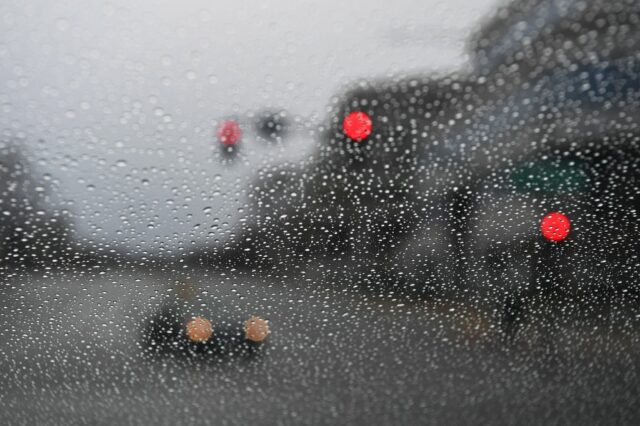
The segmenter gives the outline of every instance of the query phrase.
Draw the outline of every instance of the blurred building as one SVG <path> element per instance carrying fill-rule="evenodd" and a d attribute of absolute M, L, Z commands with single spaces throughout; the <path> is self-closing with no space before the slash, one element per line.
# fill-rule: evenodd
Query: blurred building
<path fill-rule="evenodd" d="M 32 167 L 19 143 L 0 143 L 0 256 L 3 266 L 15 267 L 19 265 L 28 266 L 41 265 L 62 262 L 74 256 L 70 238 L 71 229 L 69 219 L 61 213 L 50 209 L 46 203 L 47 189 L 43 180 Z"/>
<path fill-rule="evenodd" d="M 454 75 L 405 77 L 390 81 L 358 82 L 331 105 L 325 130 L 310 164 L 298 167 L 273 168 L 258 174 L 251 194 L 254 204 L 251 221 L 221 246 L 194 257 L 209 264 L 246 266 L 258 270 L 279 270 L 311 256 L 329 256 L 349 263 L 358 278 L 418 292 L 439 291 L 465 296 L 468 292 L 529 293 L 531 289 L 561 285 L 564 289 L 594 291 L 590 283 L 597 282 L 607 287 L 630 288 L 639 276 L 637 253 L 638 166 L 640 133 L 635 119 L 640 111 L 640 3 L 624 0 L 602 1 L 568 1 L 540 0 L 513 2 L 499 9 L 469 40 L 471 69 Z M 574 239 L 561 246 L 544 246 L 539 234 L 539 221 L 548 211 L 564 210 L 575 223 Z M 364 142 L 351 141 L 343 134 L 342 121 L 350 111 L 364 111 L 373 119 L 373 134 Z"/>

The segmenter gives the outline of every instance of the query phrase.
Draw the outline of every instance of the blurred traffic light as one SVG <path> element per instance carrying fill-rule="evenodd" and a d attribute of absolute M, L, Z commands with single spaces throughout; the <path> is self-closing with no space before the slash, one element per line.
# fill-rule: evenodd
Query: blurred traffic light
<path fill-rule="evenodd" d="M 257 115 L 256 130 L 261 137 L 271 141 L 281 141 L 287 134 L 290 130 L 291 125 L 287 116 L 286 112 L 284 110 L 277 112 L 273 112 L 267 111 Z"/>
<path fill-rule="evenodd" d="M 359 142 L 367 138 L 372 133 L 372 121 L 369 115 L 363 112 L 356 111 L 348 114 L 343 121 L 343 129 L 346 135 L 354 141 Z"/>
<path fill-rule="evenodd" d="M 229 146 L 234 146 L 240 142 L 242 135 L 242 131 L 239 124 L 234 120 L 227 120 L 222 122 L 218 128 L 217 132 L 217 136 L 219 141 L 222 145 Z"/>
<path fill-rule="evenodd" d="M 543 218 L 540 226 L 543 236 L 550 241 L 558 242 L 566 239 L 570 231 L 570 222 L 567 216 L 559 212 L 551 212 Z"/>

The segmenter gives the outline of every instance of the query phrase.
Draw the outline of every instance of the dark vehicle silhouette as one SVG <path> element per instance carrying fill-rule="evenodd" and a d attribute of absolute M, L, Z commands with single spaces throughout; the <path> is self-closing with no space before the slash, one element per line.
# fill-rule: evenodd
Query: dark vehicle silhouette
<path fill-rule="evenodd" d="M 254 356 L 259 354 L 267 344 L 270 331 L 268 320 L 254 315 L 245 315 L 231 314 L 217 304 L 208 299 L 204 302 L 195 285 L 183 282 L 178 282 L 167 289 L 161 303 L 144 322 L 142 329 L 142 348 L 146 353 L 157 354 L 205 354 L 228 358 Z"/>

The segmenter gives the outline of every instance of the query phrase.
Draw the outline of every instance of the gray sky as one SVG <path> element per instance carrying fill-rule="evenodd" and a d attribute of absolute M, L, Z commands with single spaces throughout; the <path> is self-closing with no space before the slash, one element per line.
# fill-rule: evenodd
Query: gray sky
<path fill-rule="evenodd" d="M 248 178 L 263 165 L 306 157 L 315 140 L 302 128 L 282 147 L 265 147 L 246 130 L 240 158 L 233 165 L 222 165 L 213 135 L 218 120 L 232 115 L 249 124 L 248 113 L 271 106 L 281 107 L 311 123 L 320 122 L 331 96 L 347 81 L 410 72 L 440 72 L 464 67 L 463 41 L 494 5 L 496 0 L 457 0 L 316 2 L 279 0 L 267 2 L 207 1 L 160 2 L 147 0 L 99 2 L 75 1 L 57 2 L 27 0 L 0 4 L 0 103 L 2 107 L 0 122 L 4 136 L 25 138 L 30 159 L 53 178 L 53 204 L 73 211 L 77 229 L 85 238 L 155 251 L 163 245 L 174 251 L 178 246 L 220 237 L 218 223 L 236 224 L 244 204 Z"/>

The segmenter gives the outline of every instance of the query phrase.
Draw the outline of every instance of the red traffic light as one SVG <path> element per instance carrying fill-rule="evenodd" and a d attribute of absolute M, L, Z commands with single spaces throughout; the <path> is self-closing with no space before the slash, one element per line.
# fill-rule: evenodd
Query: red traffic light
<path fill-rule="evenodd" d="M 242 136 L 242 131 L 240 127 L 236 121 L 232 120 L 229 120 L 222 122 L 217 131 L 217 135 L 218 139 L 223 145 L 232 146 L 238 143 Z"/>
<path fill-rule="evenodd" d="M 564 240 L 569 235 L 570 229 L 570 222 L 567 216 L 559 212 L 554 212 L 547 214 L 542 220 L 540 226 L 542 234 L 548 240 L 556 242 Z"/>
<path fill-rule="evenodd" d="M 359 142 L 368 137 L 372 131 L 372 120 L 366 113 L 358 111 L 348 113 L 343 122 L 343 130 L 346 135 L 353 140 Z"/>

